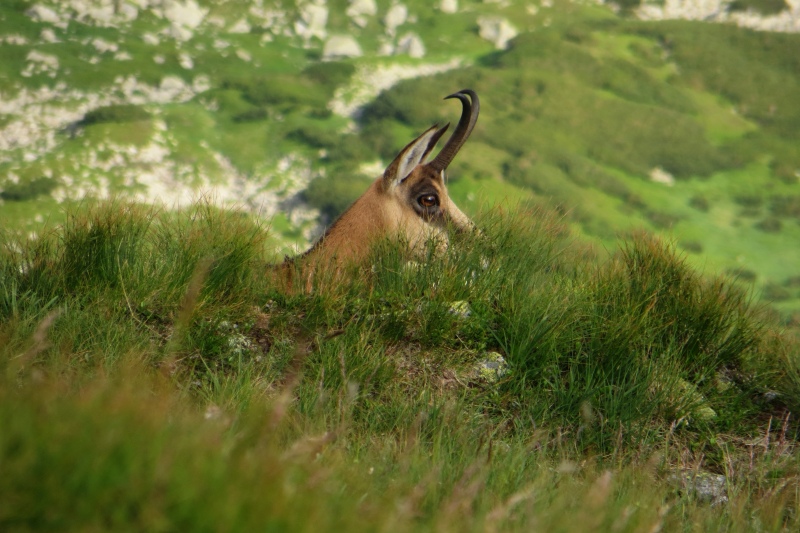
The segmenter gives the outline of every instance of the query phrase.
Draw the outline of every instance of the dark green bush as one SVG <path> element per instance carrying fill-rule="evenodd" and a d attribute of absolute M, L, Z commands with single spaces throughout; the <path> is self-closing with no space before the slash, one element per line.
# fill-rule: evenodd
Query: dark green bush
<path fill-rule="evenodd" d="M 689 204 L 692 207 L 702 212 L 707 212 L 710 208 L 710 204 L 708 200 L 705 196 L 701 195 L 695 195 L 690 199 Z"/>
<path fill-rule="evenodd" d="M 360 119 L 361 123 L 383 122 L 390 120 L 395 120 L 421 131 L 440 121 L 444 107 L 441 99 L 448 94 L 442 94 L 440 79 L 435 83 L 419 83 L 419 80 L 409 80 L 398 83 L 390 90 L 382 92 L 374 101 L 364 107 Z"/>
<path fill-rule="evenodd" d="M 761 221 L 756 224 L 756 228 L 764 232 L 769 233 L 777 233 L 781 231 L 782 227 L 782 223 L 779 218 L 771 217 L 767 217 Z"/>
<path fill-rule="evenodd" d="M 772 15 L 777 14 L 789 8 L 789 7 L 785 0 L 733 0 L 728 6 L 728 10 L 732 12 L 752 10 L 763 15 Z"/>
<path fill-rule="evenodd" d="M 762 295 L 765 300 L 775 302 L 789 300 L 792 296 L 791 291 L 786 287 L 772 283 L 770 283 L 764 287 Z"/>
<path fill-rule="evenodd" d="M 326 148 L 337 149 L 339 144 L 341 144 L 342 134 L 335 131 L 329 128 L 327 129 L 310 125 L 304 125 L 292 130 L 287 134 L 287 138 L 315 148 Z M 352 142 L 357 142 L 352 136 L 348 136 Z M 334 160 L 339 156 L 333 155 Z"/>
<path fill-rule="evenodd" d="M 679 216 L 660 211 L 652 210 L 648 210 L 645 214 L 649 220 L 653 223 L 653 225 L 660 229 L 667 229 L 671 228 L 680 220 Z"/>
<path fill-rule="evenodd" d="M 312 64 L 303 71 L 302 75 L 316 83 L 326 86 L 327 90 L 331 92 L 337 87 L 347 83 L 355 72 L 355 67 L 353 64 L 344 62 L 317 62 Z"/>
<path fill-rule="evenodd" d="M 743 207 L 750 208 L 757 208 L 762 206 L 764 202 L 764 198 L 760 195 L 754 194 L 745 194 L 741 195 L 735 195 L 733 199 L 737 204 Z"/>
<path fill-rule="evenodd" d="M 233 121 L 238 123 L 253 122 L 264 120 L 269 116 L 268 112 L 265 108 L 256 107 L 237 114 L 233 116 Z"/>
<path fill-rule="evenodd" d="M 800 162 L 792 159 L 776 159 L 771 164 L 771 170 L 776 177 L 785 183 L 790 184 L 796 184 L 800 179 Z"/>
<path fill-rule="evenodd" d="M 750 283 L 755 282 L 758 277 L 757 273 L 747 268 L 740 267 L 738 268 L 731 268 L 726 270 L 727 274 L 738 280 Z"/>
<path fill-rule="evenodd" d="M 637 9 L 641 4 L 643 0 L 614 0 L 613 4 L 614 3 L 617 5 L 625 12 L 631 11 Z"/>
<path fill-rule="evenodd" d="M 30 200 L 42 195 L 49 195 L 59 184 L 57 179 L 46 177 L 40 177 L 30 180 L 21 181 L 18 183 L 5 185 L 0 193 L 0 198 L 6 201 L 23 201 Z"/>
<path fill-rule="evenodd" d="M 322 212 L 330 222 L 342 213 L 360 196 L 365 192 L 374 179 L 359 175 L 355 172 L 341 171 L 331 175 L 313 180 L 303 194 L 305 201 Z"/>
<path fill-rule="evenodd" d="M 81 126 L 88 126 L 93 124 L 108 123 L 124 123 L 150 119 L 150 114 L 145 109 L 138 105 L 130 104 L 121 104 L 117 105 L 106 106 L 87 112 L 82 119 L 77 124 Z"/>
<path fill-rule="evenodd" d="M 800 195 L 773 195 L 770 199 L 770 210 L 774 217 L 787 218 L 795 218 L 800 220 Z"/>
<path fill-rule="evenodd" d="M 325 108 L 329 97 L 323 87 L 303 77 L 294 75 L 281 75 L 277 74 L 268 77 L 262 76 L 255 76 L 251 78 L 235 80 L 226 80 L 222 85 L 222 89 L 232 89 L 240 91 L 245 100 L 259 107 L 264 106 L 276 106 L 280 108 L 289 108 L 286 106 L 305 106 L 313 108 Z"/>
<path fill-rule="evenodd" d="M 699 254 L 703 253 L 704 248 L 701 242 L 692 240 L 692 241 L 680 241 L 680 247 L 685 250 L 692 253 Z"/>

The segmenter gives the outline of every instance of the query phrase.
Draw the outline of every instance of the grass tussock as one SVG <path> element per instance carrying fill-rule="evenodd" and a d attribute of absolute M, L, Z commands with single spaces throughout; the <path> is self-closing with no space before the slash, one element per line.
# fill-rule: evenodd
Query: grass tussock
<path fill-rule="evenodd" d="M 3 240 L 0 261 L 0 456 L 5 469 L 0 481 L 0 524 L 5 529 L 375 530 L 498 531 L 538 528 L 628 531 L 693 528 L 704 530 L 790 530 L 797 526 L 798 459 L 794 416 L 800 399 L 798 345 L 775 329 L 733 281 L 700 275 L 670 245 L 645 235 L 634 237 L 603 265 L 571 238 L 552 213 L 497 213 L 479 220 L 482 234 L 455 238 L 444 255 L 431 250 L 411 257 L 393 242 L 380 243 L 367 265 L 308 294 L 285 293 L 270 280 L 265 230 L 245 217 L 202 205 L 174 214 L 127 203 L 93 205 L 68 217 L 67 223 L 31 241 Z M 697 487 L 707 478 L 721 487 L 709 496 Z"/>

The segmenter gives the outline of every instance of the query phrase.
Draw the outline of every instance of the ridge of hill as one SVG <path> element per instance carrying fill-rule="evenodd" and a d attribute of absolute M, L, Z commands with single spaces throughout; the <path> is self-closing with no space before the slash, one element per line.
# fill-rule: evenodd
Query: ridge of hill
<path fill-rule="evenodd" d="M 202 193 L 222 205 L 236 205 L 271 222 L 277 254 L 306 246 L 329 220 L 350 203 L 402 145 L 432 123 L 452 120 L 454 111 L 440 97 L 464 86 L 480 89 L 485 109 L 474 139 L 453 167 L 452 195 L 468 212 L 508 197 L 558 206 L 576 231 L 612 250 L 618 236 L 641 229 L 672 236 L 698 267 L 729 273 L 754 286 L 788 318 L 800 310 L 800 251 L 790 244 L 800 239 L 798 71 L 796 34 L 760 32 L 684 20 L 636 21 L 628 13 L 654 18 L 653 3 L 606 6 L 583 1 L 489 2 L 444 0 L 433 6 L 424 1 L 276 1 L 70 0 L 65 2 L 16 0 L 0 5 L 0 210 L 5 228 L 31 234 L 64 219 L 63 207 L 90 198 L 124 197 L 176 207 L 189 205 Z M 795 3 L 735 2 L 666 2 L 657 18 L 696 18 L 717 12 L 717 20 L 796 18 Z"/>

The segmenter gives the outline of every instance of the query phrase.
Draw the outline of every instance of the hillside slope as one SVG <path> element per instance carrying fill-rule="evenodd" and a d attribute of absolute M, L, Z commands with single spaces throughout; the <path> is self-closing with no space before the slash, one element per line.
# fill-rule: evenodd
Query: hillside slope
<path fill-rule="evenodd" d="M 578 232 L 613 250 L 617 237 L 641 228 L 673 237 L 696 265 L 713 272 L 728 272 L 757 287 L 789 317 L 800 308 L 800 250 L 790 244 L 800 239 L 800 134 L 798 36 L 686 21 L 637 21 L 594 2 L 441 2 L 433 7 L 423 1 L 250 1 L 70 0 L 65 2 L 17 0 L 0 5 L 0 213 L 4 227 L 25 233 L 40 232 L 44 221 L 63 221 L 63 206 L 88 198 L 123 197 L 184 207 L 203 193 L 219 204 L 239 206 L 272 223 L 275 249 L 302 248 L 355 197 L 404 143 L 433 122 L 453 121 L 456 111 L 440 98 L 458 88 L 473 87 L 481 93 L 484 109 L 477 131 L 451 172 L 453 197 L 468 211 L 509 198 L 558 206 Z M 759 9 L 761 18 L 795 16 L 795 4 L 711 3 L 733 20 Z M 659 18 L 693 18 L 686 2 L 665 3 Z M 636 13 L 655 15 L 648 3 Z M 639 5 L 621 3 L 629 14 Z"/>
<path fill-rule="evenodd" d="M 412 263 L 398 243 L 382 242 L 357 274 L 331 279 L 318 275 L 312 294 L 288 293 L 265 275 L 266 231 L 249 219 L 202 203 L 174 213 L 133 204 L 105 203 L 70 214 L 64 225 L 33 240 L 0 240 L 0 527 L 5 530 L 82 530 L 529 531 L 534 527 L 563 531 L 686 531 L 794 531 L 798 526 L 800 467 L 796 413 L 800 406 L 800 354 L 797 341 L 783 334 L 730 280 L 699 275 L 668 245 L 650 236 L 635 237 L 601 266 L 592 262 L 552 211 L 538 210 L 480 217 L 483 235 L 458 239 L 445 253 L 423 253 Z"/>

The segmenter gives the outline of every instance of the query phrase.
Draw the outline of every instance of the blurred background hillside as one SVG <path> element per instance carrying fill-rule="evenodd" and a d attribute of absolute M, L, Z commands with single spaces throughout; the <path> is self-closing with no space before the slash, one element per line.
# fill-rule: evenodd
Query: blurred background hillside
<path fill-rule="evenodd" d="M 203 196 L 271 221 L 276 256 L 303 248 L 373 180 L 403 145 L 433 123 L 457 120 L 459 107 L 442 97 L 460 88 L 473 88 L 481 95 L 482 115 L 471 141 L 450 169 L 451 197 L 468 213 L 521 202 L 558 208 L 578 236 L 595 241 L 598 255 L 614 249 L 618 238 L 642 230 L 674 238 L 693 264 L 708 272 L 725 272 L 750 285 L 791 324 L 800 322 L 800 67 L 800 2 L 794 0 L 637 1 L 497 0 L 372 0 L 4 0 L 0 6 L 0 223 L 5 230 L 29 235 L 62 221 L 65 205 L 120 196 L 177 209 Z"/>

